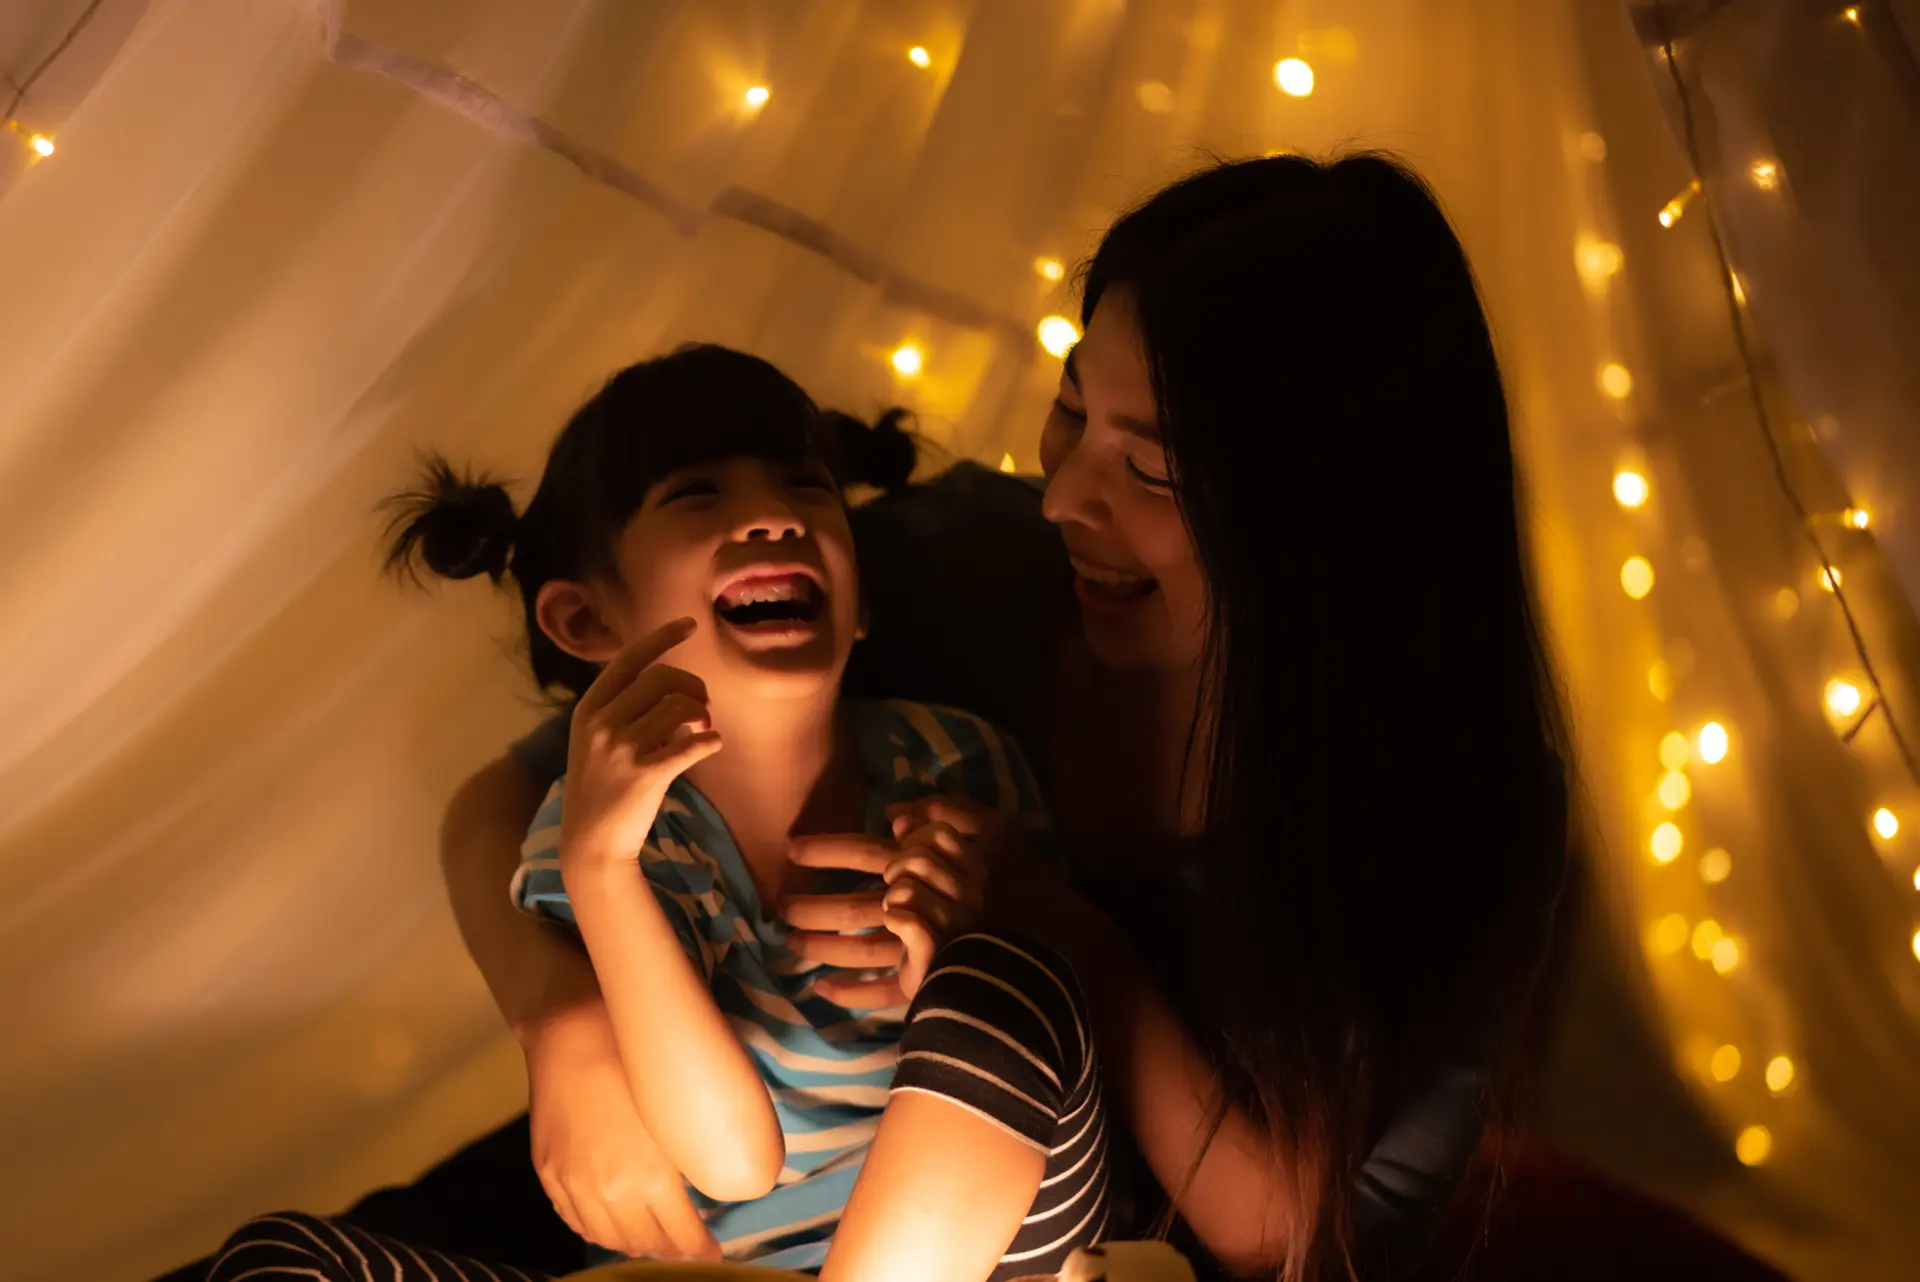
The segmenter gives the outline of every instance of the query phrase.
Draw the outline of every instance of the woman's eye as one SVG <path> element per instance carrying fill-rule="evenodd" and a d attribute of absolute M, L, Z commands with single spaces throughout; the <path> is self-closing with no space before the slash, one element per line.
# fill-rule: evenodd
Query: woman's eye
<path fill-rule="evenodd" d="M 1077 409 L 1069 405 L 1062 399 L 1056 398 L 1053 407 L 1054 411 L 1071 421 L 1078 424 L 1084 424 L 1086 417 L 1085 409 Z"/>
<path fill-rule="evenodd" d="M 1129 455 L 1125 460 L 1127 469 L 1135 479 L 1152 488 L 1167 490 L 1172 488 L 1171 477 L 1154 475 L 1140 468 Z"/>

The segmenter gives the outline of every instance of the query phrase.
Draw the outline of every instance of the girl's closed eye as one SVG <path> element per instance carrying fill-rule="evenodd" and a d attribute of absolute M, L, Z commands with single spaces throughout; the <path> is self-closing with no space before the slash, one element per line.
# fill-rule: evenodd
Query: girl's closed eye
<path fill-rule="evenodd" d="M 665 487 L 658 501 L 660 505 L 670 504 L 688 498 L 717 496 L 720 492 L 716 482 L 704 477 L 696 477 L 672 483 Z"/>

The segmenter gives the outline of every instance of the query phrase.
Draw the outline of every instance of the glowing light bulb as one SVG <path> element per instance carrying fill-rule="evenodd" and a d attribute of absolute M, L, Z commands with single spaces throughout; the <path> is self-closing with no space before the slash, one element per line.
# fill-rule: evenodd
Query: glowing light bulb
<path fill-rule="evenodd" d="M 1609 397 L 1619 400 L 1623 400 L 1630 396 L 1634 385 L 1631 373 L 1624 365 L 1614 362 L 1603 366 L 1599 376 L 1599 382 L 1602 389 Z"/>
<path fill-rule="evenodd" d="M 1648 688 L 1651 696 L 1664 703 L 1671 697 L 1673 676 L 1670 665 L 1664 660 L 1656 660 L 1648 669 Z"/>
<path fill-rule="evenodd" d="M 1677 825 L 1668 822 L 1660 824 L 1653 832 L 1650 843 L 1651 852 L 1655 861 L 1663 866 L 1670 863 L 1681 854 L 1684 843 L 1683 835 Z"/>
<path fill-rule="evenodd" d="M 1595 164 L 1604 162 L 1607 157 L 1607 145 L 1603 136 L 1597 132 L 1587 131 L 1581 135 L 1579 142 L 1580 151 L 1584 158 Z"/>
<path fill-rule="evenodd" d="M 1611 278 L 1619 272 L 1623 265 L 1623 253 L 1618 245 L 1583 234 L 1576 242 L 1576 266 L 1579 274 L 1589 290 L 1598 291 L 1604 289 Z"/>
<path fill-rule="evenodd" d="M 930 66 L 931 58 L 925 47 L 916 46 L 909 49 L 907 55 L 908 59 L 917 67 L 924 69 Z"/>
<path fill-rule="evenodd" d="M 1717 973 L 1724 975 L 1735 969 L 1740 962 L 1741 954 L 1738 943 L 1730 938 L 1721 938 L 1713 947 L 1710 953 L 1711 964 Z"/>
<path fill-rule="evenodd" d="M 1314 89 L 1315 79 L 1312 69 L 1305 61 L 1297 58 L 1287 58 L 1275 64 L 1274 79 L 1279 88 L 1290 96 L 1303 97 L 1310 95 Z"/>
<path fill-rule="evenodd" d="M 1676 811 L 1682 808 L 1688 803 L 1691 793 L 1690 784 L 1685 774 L 1679 771 L 1671 771 L 1663 776 L 1656 790 L 1656 794 L 1662 806 L 1670 811 Z"/>
<path fill-rule="evenodd" d="M 1658 215 L 1658 220 L 1663 228 L 1671 228 L 1677 220 L 1681 212 L 1679 207 L 1675 204 L 1670 202 L 1668 206 L 1662 208 Z"/>
<path fill-rule="evenodd" d="M 1769 159 L 1755 161 L 1750 167 L 1750 176 L 1755 186 L 1764 191 L 1776 190 L 1780 184 L 1781 175 L 1777 162 Z"/>
<path fill-rule="evenodd" d="M 1849 22 L 1858 23 L 1860 19 L 1860 12 L 1858 6 L 1850 6 L 1843 11 L 1843 15 Z"/>
<path fill-rule="evenodd" d="M 1839 569 L 1831 566 L 1825 566 L 1819 573 L 1819 580 L 1823 589 L 1829 592 L 1833 592 L 1843 586 L 1843 578 Z"/>
<path fill-rule="evenodd" d="M 1875 832 L 1884 840 L 1890 840 L 1898 834 L 1900 826 L 1897 816 L 1889 809 L 1883 807 L 1875 811 L 1872 817 L 1872 824 Z"/>
<path fill-rule="evenodd" d="M 1754 1125 L 1742 1130 L 1736 1140 L 1735 1145 L 1736 1156 L 1741 1163 L 1748 1166 L 1757 1166 L 1765 1162 L 1770 1153 L 1772 1145 L 1772 1137 L 1766 1126 Z"/>
<path fill-rule="evenodd" d="M 1917 930 L 1912 939 L 1912 949 L 1917 959 L 1920 959 L 1920 930 Z"/>
<path fill-rule="evenodd" d="M 1790 588 L 1782 588 L 1775 594 L 1773 605 L 1775 615 L 1781 619 L 1791 619 L 1799 610 L 1799 595 Z"/>
<path fill-rule="evenodd" d="M 42 158 L 50 157 L 55 153 L 56 147 L 53 140 L 43 135 L 36 134 L 29 137 L 29 147 Z"/>
<path fill-rule="evenodd" d="M 757 110 L 765 105 L 770 98 L 770 90 L 763 86 L 754 86 L 745 91 L 744 98 L 745 105 L 750 109 Z"/>
<path fill-rule="evenodd" d="M 1175 104 L 1174 94 L 1170 87 L 1160 81 L 1147 81 L 1138 86 L 1137 97 L 1142 107 L 1150 113 L 1163 115 L 1171 112 Z"/>
<path fill-rule="evenodd" d="M 1664 736 L 1659 747 L 1659 757 L 1662 764 L 1669 770 L 1680 770 L 1691 760 L 1691 746 L 1687 737 L 1676 731 Z"/>
<path fill-rule="evenodd" d="M 1663 227 L 1670 228 L 1679 221 L 1692 198 L 1701 190 L 1700 180 L 1695 179 L 1679 194 L 1667 203 L 1659 213 L 1658 220 Z"/>
<path fill-rule="evenodd" d="M 1064 264 L 1059 260 L 1051 257 L 1042 257 L 1034 259 L 1034 270 L 1044 279 L 1050 282 L 1058 282 L 1063 279 L 1065 272 Z"/>
<path fill-rule="evenodd" d="M 1686 945 L 1689 935 L 1687 922 L 1683 914 L 1673 913 L 1662 918 L 1648 929 L 1646 939 L 1649 950 L 1658 955 L 1668 955 L 1676 952 Z"/>
<path fill-rule="evenodd" d="M 1063 359 L 1079 340 L 1080 332 L 1073 322 L 1066 317 L 1055 315 L 1042 320 L 1037 329 L 1038 340 L 1046 351 L 1057 359 Z"/>
<path fill-rule="evenodd" d="M 1729 746 L 1729 738 L 1727 730 L 1719 722 L 1707 722 L 1699 731 L 1696 740 L 1697 753 L 1700 759 L 1707 764 L 1716 764 L 1726 756 Z"/>
<path fill-rule="evenodd" d="M 1009 452 L 1004 454 L 999 466 L 999 470 L 1004 473 L 1015 473 L 1017 470 L 1017 465 L 1013 456 Z"/>
<path fill-rule="evenodd" d="M 1870 523 L 1870 514 L 1864 508 L 1848 508 L 1844 515 L 1844 522 L 1852 528 L 1860 530 L 1867 529 Z"/>
<path fill-rule="evenodd" d="M 1914 876 L 1914 884 L 1916 890 L 1920 890 L 1920 868 L 1916 868 Z"/>
<path fill-rule="evenodd" d="M 1636 600 L 1645 598 L 1651 591 L 1654 585 L 1654 574 L 1650 563 L 1643 557 L 1635 556 L 1628 559 L 1623 565 L 1620 572 L 1621 586 L 1628 596 Z"/>
<path fill-rule="evenodd" d="M 1732 1080 L 1738 1073 L 1742 1063 L 1742 1058 L 1738 1048 L 1730 1044 L 1720 1046 L 1713 1054 L 1709 1064 L 1710 1072 L 1715 1081 L 1724 1083 Z"/>
<path fill-rule="evenodd" d="M 1794 1066 L 1790 1058 L 1784 1055 L 1779 1055 L 1770 1060 L 1765 1068 L 1764 1079 L 1769 1090 L 1776 1094 L 1784 1092 L 1792 1084 L 1795 1074 Z"/>
<path fill-rule="evenodd" d="M 1691 938 L 1691 947 L 1696 957 L 1706 961 L 1712 954 L 1715 947 L 1725 939 L 1722 929 L 1717 922 L 1709 918 L 1698 923 L 1694 929 Z"/>
<path fill-rule="evenodd" d="M 1848 716 L 1858 711 L 1862 701 L 1860 689 L 1842 678 L 1834 678 L 1828 682 L 1825 688 L 1825 702 L 1830 711 L 1839 716 Z"/>
<path fill-rule="evenodd" d="M 895 349 L 891 356 L 891 362 L 898 375 L 909 378 L 919 375 L 922 371 L 924 363 L 924 354 L 920 348 L 910 343 L 906 343 Z"/>
<path fill-rule="evenodd" d="M 1613 482 L 1613 493 L 1618 503 L 1625 508 L 1638 508 L 1644 505 L 1649 497 L 1650 489 L 1647 479 L 1640 474 L 1629 470 L 1622 470 L 1615 475 Z"/>
<path fill-rule="evenodd" d="M 1731 870 L 1731 857 L 1725 849 L 1716 847 L 1704 853 L 1700 858 L 1698 869 L 1702 880 L 1709 884 L 1718 884 L 1727 880 Z"/>
<path fill-rule="evenodd" d="M 1747 298 L 1743 280 L 1737 273 L 1730 273 L 1730 287 L 1735 300 L 1740 306 L 1746 306 Z"/>

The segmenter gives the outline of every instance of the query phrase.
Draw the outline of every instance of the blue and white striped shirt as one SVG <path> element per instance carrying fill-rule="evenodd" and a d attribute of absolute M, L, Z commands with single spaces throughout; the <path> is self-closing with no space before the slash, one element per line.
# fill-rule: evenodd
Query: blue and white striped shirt
<path fill-rule="evenodd" d="M 812 993 L 815 979 L 826 969 L 797 958 L 787 946 L 785 926 L 769 917 L 724 820 L 690 782 L 673 783 L 639 859 L 660 906 L 768 1085 L 785 1139 L 787 1161 L 772 1192 L 752 1202 L 723 1204 L 692 1194 L 728 1259 L 802 1271 L 820 1267 L 887 1101 L 896 1066 L 904 1010 L 855 1012 Z M 866 826 L 873 835 L 892 835 L 886 807 L 931 794 L 956 795 L 1021 817 L 1044 841 L 1050 840 L 1036 785 L 1016 743 L 971 714 L 917 703 L 844 700 L 861 764 L 873 786 Z M 557 864 L 565 779 L 555 782 L 529 832 L 512 892 L 522 910 L 571 922 L 573 918 Z M 879 886 L 878 877 L 844 871 L 821 878 L 821 893 L 851 893 Z"/>

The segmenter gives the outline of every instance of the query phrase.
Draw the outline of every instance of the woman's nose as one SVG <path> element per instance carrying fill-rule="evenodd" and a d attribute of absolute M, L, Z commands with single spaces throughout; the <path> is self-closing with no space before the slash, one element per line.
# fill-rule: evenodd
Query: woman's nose
<path fill-rule="evenodd" d="M 1109 523 L 1111 511 L 1104 497 L 1104 488 L 1099 466 L 1086 450 L 1076 443 L 1053 468 L 1043 494 L 1043 515 L 1053 523 L 1100 527 Z"/>

